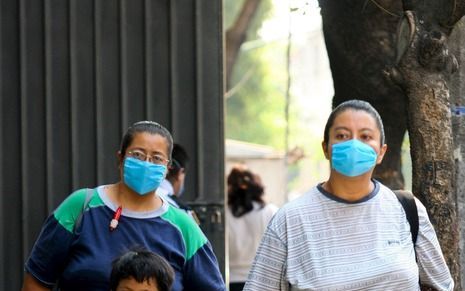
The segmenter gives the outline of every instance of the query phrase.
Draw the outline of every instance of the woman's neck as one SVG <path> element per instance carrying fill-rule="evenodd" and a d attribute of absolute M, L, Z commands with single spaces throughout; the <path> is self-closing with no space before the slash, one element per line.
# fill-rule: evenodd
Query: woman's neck
<path fill-rule="evenodd" d="M 122 182 L 117 183 L 109 186 L 107 193 L 114 204 L 118 206 L 122 206 L 123 209 L 128 209 L 132 211 L 137 211 L 141 212 L 146 211 L 152 211 L 157 209 L 161 207 L 163 203 L 162 201 L 155 192 L 144 195 L 140 195 L 128 187 Z"/>
<path fill-rule="evenodd" d="M 371 193 L 374 189 L 374 184 L 371 179 L 371 173 L 356 177 L 348 177 L 332 172 L 328 180 L 322 184 L 323 189 L 337 197 L 347 201 L 357 201 L 365 197 Z"/>

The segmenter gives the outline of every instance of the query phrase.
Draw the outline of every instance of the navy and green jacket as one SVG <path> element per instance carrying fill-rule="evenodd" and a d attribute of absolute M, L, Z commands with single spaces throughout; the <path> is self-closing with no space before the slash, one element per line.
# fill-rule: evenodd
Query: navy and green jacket
<path fill-rule="evenodd" d="M 134 212 L 123 209 L 118 227 L 114 231 L 109 231 L 109 224 L 117 207 L 109 200 L 102 186 L 94 190 L 85 211 L 83 207 L 86 203 L 86 189 L 79 190 L 71 194 L 47 219 L 25 265 L 26 271 L 47 286 L 59 285 L 61 290 L 109 290 L 109 280 L 112 261 L 131 247 L 144 247 L 164 257 L 171 265 L 175 271 L 175 280 L 172 290 L 197 290 L 208 291 L 225 290 L 225 286 L 219 270 L 217 260 L 207 239 L 195 222 L 183 211 L 170 206 L 165 200 L 163 206 L 155 211 L 145 212 Z M 81 215 L 81 219 L 76 230 L 75 226 Z"/>

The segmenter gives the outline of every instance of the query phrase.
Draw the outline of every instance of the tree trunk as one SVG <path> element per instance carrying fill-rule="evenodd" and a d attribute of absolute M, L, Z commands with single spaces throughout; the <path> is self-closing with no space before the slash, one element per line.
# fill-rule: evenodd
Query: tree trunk
<path fill-rule="evenodd" d="M 413 191 L 425 205 L 435 228 L 446 260 L 456 284 L 456 289 L 461 290 L 459 255 L 459 229 L 456 204 L 455 189 L 455 165 L 453 155 L 453 147 L 451 109 L 449 90 L 447 80 L 457 68 L 456 58 L 450 54 L 446 42 L 452 27 L 458 19 L 447 19 L 449 15 L 457 16 L 449 6 L 449 2 L 436 0 L 436 2 L 428 2 L 429 7 L 421 6 L 417 7 L 410 1 L 404 1 L 405 14 L 399 27 L 397 49 L 398 66 L 390 73 L 408 95 L 408 126 L 410 139 L 413 170 Z"/>
<path fill-rule="evenodd" d="M 354 99 L 361 99 L 370 102 L 379 112 L 383 120 L 388 147 L 388 151 L 383 162 L 375 171 L 375 178 L 393 189 L 404 189 L 404 181 L 401 170 L 401 147 L 407 127 L 406 114 L 405 93 L 389 81 L 383 74 L 385 67 L 395 63 L 395 53 L 396 29 L 399 17 L 390 14 L 376 6 L 371 1 L 351 0 L 319 0 L 323 19 L 323 28 L 334 84 L 335 94 L 333 100 L 334 107 L 345 100 Z M 377 1 L 387 9 L 398 12 L 402 10 L 401 4 L 397 1 Z"/>
<path fill-rule="evenodd" d="M 460 256 L 461 274 L 465 273 L 465 182 L 465 95 L 465 70 L 465 18 L 463 18 L 456 26 L 449 39 L 449 44 L 452 52 L 462 63 L 457 73 L 453 75 L 450 81 L 450 92 L 452 104 L 452 131 L 454 139 L 454 154 L 456 173 L 456 192 L 458 213 L 460 229 Z M 465 287 L 465 276 L 462 275 L 462 281 L 461 285 Z"/>

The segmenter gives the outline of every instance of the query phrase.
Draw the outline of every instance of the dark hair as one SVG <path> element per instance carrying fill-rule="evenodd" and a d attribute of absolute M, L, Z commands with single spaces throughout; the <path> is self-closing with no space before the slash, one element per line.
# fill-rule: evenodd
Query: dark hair
<path fill-rule="evenodd" d="M 365 101 L 353 99 L 354 100 L 349 100 L 344 102 L 340 104 L 335 108 L 334 108 L 329 117 L 326 124 L 324 131 L 324 142 L 327 146 L 329 139 L 329 130 L 333 125 L 335 118 L 343 112 L 347 110 L 351 110 L 364 111 L 371 115 L 375 119 L 377 126 L 380 131 L 381 139 L 380 141 L 382 146 L 385 142 L 385 136 L 383 123 L 381 118 L 379 114 L 373 106 L 369 103 Z"/>
<path fill-rule="evenodd" d="M 139 121 L 130 126 L 127 130 L 122 139 L 120 148 L 120 152 L 123 157 L 125 156 L 127 148 L 132 142 L 136 133 L 149 133 L 155 135 L 159 135 L 163 137 L 167 140 L 168 146 L 168 153 L 169 157 L 168 158 L 171 162 L 171 153 L 173 149 L 173 141 L 172 137 L 170 133 L 166 128 L 159 124 L 155 122 L 151 121 Z"/>
<path fill-rule="evenodd" d="M 171 290 L 175 275 L 173 269 L 167 261 L 162 257 L 144 248 L 133 248 L 116 259 L 112 263 L 112 269 L 110 277 L 110 290 L 115 291 L 117 288 L 121 280 L 133 277 L 137 282 L 142 283 L 151 279 L 154 279 L 160 291 L 167 291 Z"/>
<path fill-rule="evenodd" d="M 168 167 L 167 179 L 170 180 L 170 178 L 177 176 L 179 172 L 182 168 L 186 169 L 188 164 L 189 158 L 186 151 L 185 150 L 182 146 L 176 143 L 174 143 L 172 154 L 172 162 L 169 168 Z"/>
<path fill-rule="evenodd" d="M 246 169 L 238 167 L 234 167 L 231 171 L 227 178 L 228 190 L 228 205 L 231 209 L 232 213 L 235 217 L 239 217 L 253 210 L 253 201 L 258 202 L 262 208 L 265 204 L 263 198 L 264 188 L 260 181 L 258 176 Z"/>

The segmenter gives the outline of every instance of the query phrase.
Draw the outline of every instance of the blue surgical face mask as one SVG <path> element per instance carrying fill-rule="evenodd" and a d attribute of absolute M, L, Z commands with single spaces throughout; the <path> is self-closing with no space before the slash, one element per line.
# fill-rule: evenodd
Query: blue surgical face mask
<path fill-rule="evenodd" d="M 123 175 L 124 183 L 130 188 L 139 194 L 144 195 L 149 193 L 157 189 L 164 178 L 166 173 L 167 167 L 163 165 L 154 164 L 149 162 L 139 160 L 132 157 L 127 157 L 124 161 Z"/>
<path fill-rule="evenodd" d="M 377 154 L 372 147 L 356 139 L 351 139 L 351 140 L 335 144 L 332 145 L 332 151 L 331 160 L 332 168 L 341 174 L 345 176 L 353 177 L 361 175 L 367 172 L 376 165 Z"/>

